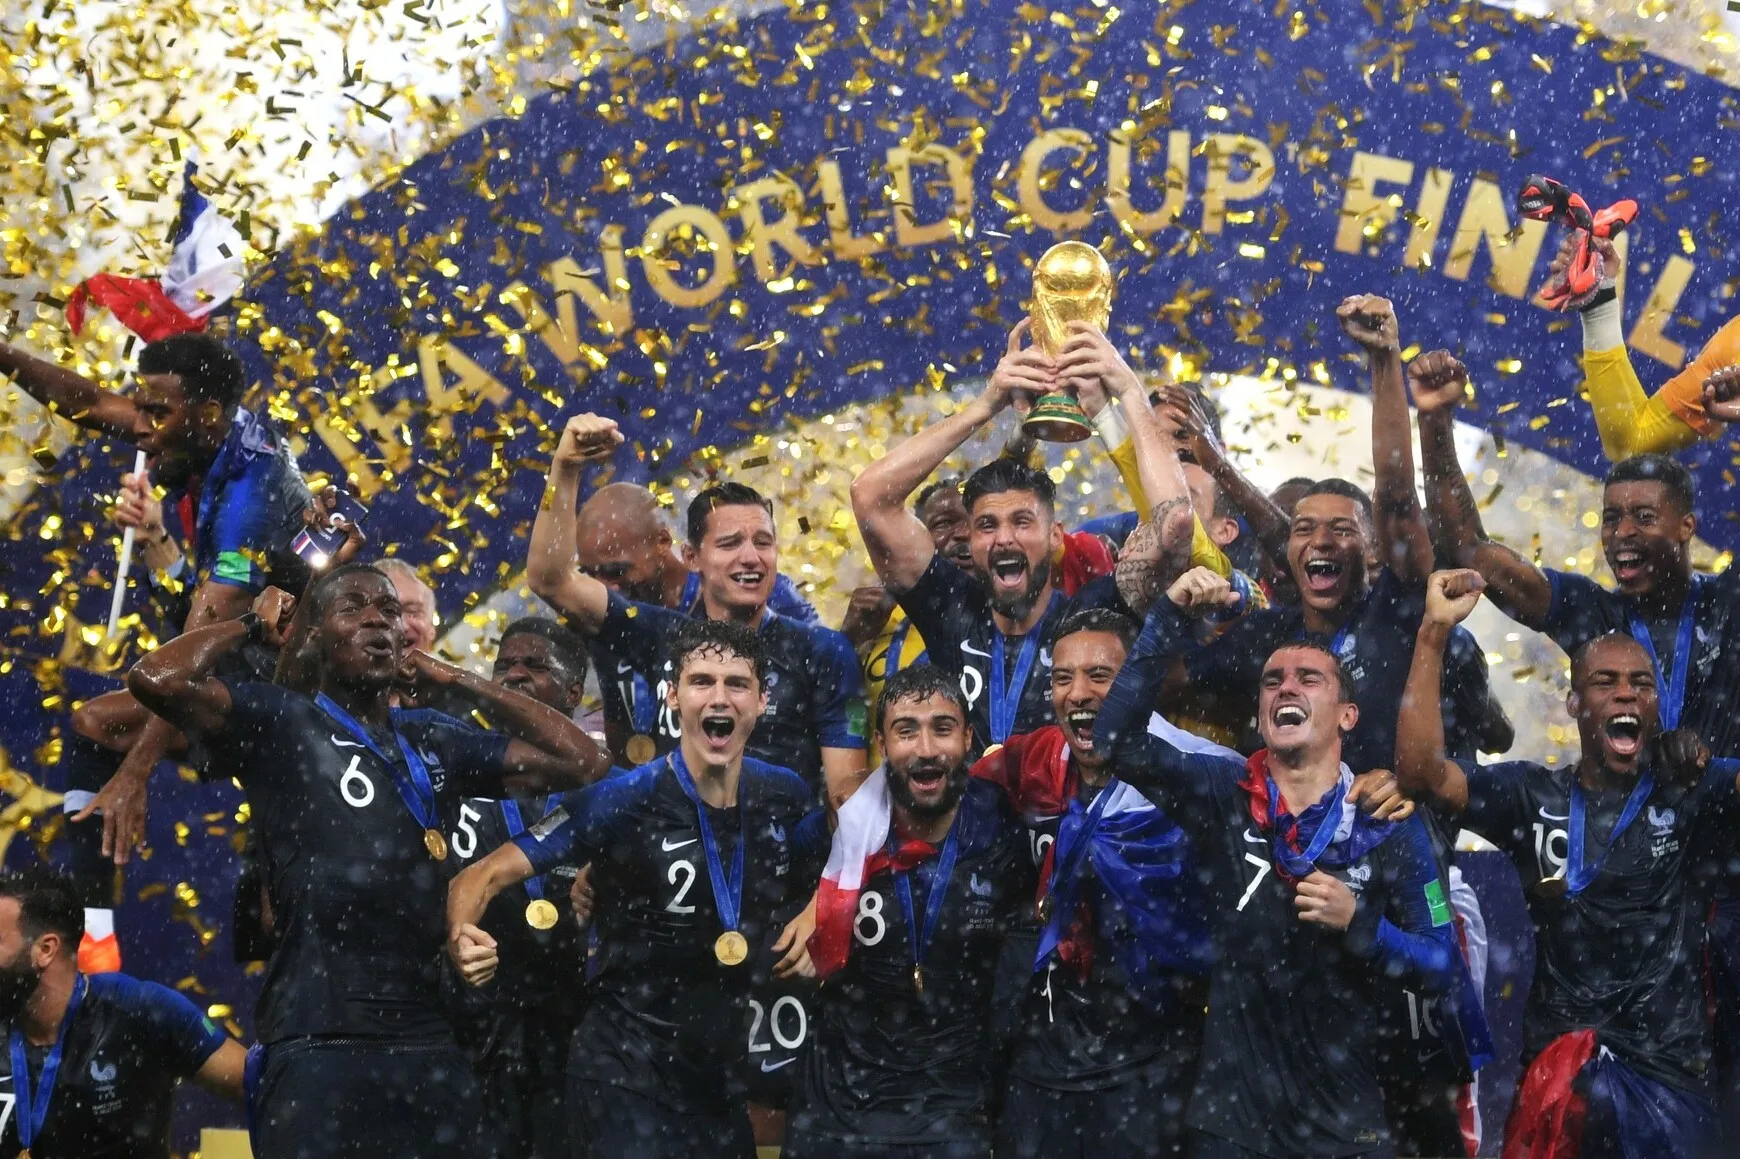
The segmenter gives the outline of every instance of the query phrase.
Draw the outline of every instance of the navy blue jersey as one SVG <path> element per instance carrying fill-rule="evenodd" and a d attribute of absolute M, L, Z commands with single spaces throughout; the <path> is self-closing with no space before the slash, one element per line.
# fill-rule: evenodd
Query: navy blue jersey
<path fill-rule="evenodd" d="M 311 504 L 311 495 L 285 439 L 267 420 L 246 410 L 237 410 L 228 436 L 201 480 L 192 526 L 182 526 L 183 542 L 192 561 L 195 586 L 210 581 L 258 592 L 270 585 L 299 592 L 309 576 L 305 565 L 290 549 L 291 542 L 304 527 L 304 513 Z M 165 508 L 179 509 L 173 495 Z"/>
<path fill-rule="evenodd" d="M 569 895 L 578 866 L 562 866 L 531 880 L 503 890 L 491 901 L 480 926 L 497 940 L 501 964 L 488 987 L 458 986 L 458 1027 L 462 1044 L 474 1058 L 494 1057 L 521 1044 L 525 1037 L 512 1032 L 515 1022 L 572 1023 L 577 1017 L 586 961 L 586 939 L 573 916 Z M 559 804 L 556 797 L 539 797 L 516 801 L 473 798 L 462 801 L 449 831 L 449 843 L 458 869 L 472 864 L 535 825 Z M 558 921 L 551 929 L 537 929 L 528 920 L 528 908 L 537 897 L 554 904 Z"/>
<path fill-rule="evenodd" d="M 825 814 L 814 806 L 814 792 L 791 771 L 746 758 L 738 787 L 738 807 L 706 810 L 725 868 L 745 840 L 741 928 L 752 949 L 749 964 L 724 968 L 714 957 L 714 943 L 722 931 L 693 801 L 686 795 L 665 757 L 565 796 L 560 807 L 516 841 L 539 873 L 563 864 L 593 864 L 598 951 L 570 1071 L 585 1081 L 622 1086 L 686 1113 L 717 1113 L 742 1096 L 749 1029 L 745 1022 L 751 985 L 764 984 L 776 956 L 770 946 L 782 930 L 777 917 L 805 903 L 813 891 L 829 845 Z"/>
<path fill-rule="evenodd" d="M 1389 1134 L 1377 1068 L 1383 1033 L 1383 1005 L 1396 981 L 1433 996 L 1450 991 L 1456 978 L 1453 918 L 1424 827 L 1416 817 L 1391 829 L 1388 837 L 1331 872 L 1356 895 L 1357 909 L 1349 929 L 1340 932 L 1304 922 L 1296 915 L 1294 887 L 1276 871 L 1268 835 L 1255 829 L 1243 760 L 1217 751 L 1185 751 L 1145 727 L 1171 655 L 1190 634 L 1190 626 L 1169 601 L 1159 600 L 1100 713 L 1095 736 L 1115 758 L 1115 774 L 1151 796 L 1190 836 L 1194 860 L 1208 890 L 1216 949 L 1201 1062 L 1187 1118 L 1188 1126 L 1266 1155 L 1347 1156 L 1383 1147 Z"/>
<path fill-rule="evenodd" d="M 803 623 L 768 610 L 758 629 L 770 661 L 765 683 L 769 704 L 750 737 L 747 752 L 756 759 L 795 771 L 819 793 L 823 783 L 822 748 L 864 749 L 866 742 L 862 673 L 852 646 L 839 632 L 811 623 Z M 627 730 L 652 737 L 660 756 L 676 747 L 681 727 L 665 700 L 672 676 L 668 643 L 689 617 L 702 614 L 698 603 L 687 613 L 634 601 L 612 592 L 607 616 L 597 635 L 597 665 L 607 707 Z"/>
<path fill-rule="evenodd" d="M 237 778 L 246 792 L 261 845 L 279 944 L 270 961 L 257 1013 L 257 1035 L 265 1044 L 306 1035 L 438 1040 L 451 1034 L 441 995 L 446 895 L 453 861 L 436 862 L 426 849 L 424 832 L 401 799 L 385 764 L 307 697 L 267 683 L 229 683 L 232 706 L 226 728 L 201 735 L 207 771 Z M 500 796 L 507 739 L 425 709 L 395 712 L 398 728 L 425 760 L 443 815 L 451 818 L 461 797 Z M 397 755 L 391 735 L 373 737 L 378 749 Z"/>
<path fill-rule="evenodd" d="M 1564 1032 L 1594 1027 L 1602 1044 L 1641 1073 L 1680 1087 L 1700 1088 L 1707 1084 L 1711 1045 L 1704 990 L 1704 939 L 1710 900 L 1740 820 L 1735 778 L 1740 762 L 1718 759 L 1694 788 L 1657 783 L 1638 817 L 1609 848 L 1609 839 L 1629 794 L 1628 790 L 1587 791 L 1586 864 L 1608 851 L 1598 873 L 1583 892 L 1552 899 L 1524 889 L 1536 934 L 1536 966 L 1525 1018 L 1525 1053 L 1531 1057 Z M 1464 763 L 1471 801 L 1461 821 L 1511 856 L 1525 885 L 1563 873 L 1567 862 L 1571 771 L 1518 761 L 1483 766 Z"/>
<path fill-rule="evenodd" d="M 1731 662 L 1740 639 L 1740 576 L 1733 568 L 1720 576 L 1697 578 L 1691 620 L 1691 646 L 1680 726 L 1694 728 L 1717 756 L 1740 757 L 1740 666 Z M 1586 576 L 1546 569 L 1553 595 L 1543 629 L 1569 656 L 1592 638 L 1612 632 L 1634 635 L 1632 620 L 1634 613 L 1649 636 L 1663 679 L 1659 692 L 1665 705 L 1669 695 L 1668 680 L 1673 672 L 1682 608 L 1665 617 L 1646 615 L 1636 610 L 1631 599 L 1602 587 Z"/>
<path fill-rule="evenodd" d="M 1336 649 L 1344 667 L 1354 681 L 1360 721 L 1344 741 L 1343 759 L 1355 770 L 1389 768 L 1393 762 L 1401 700 L 1424 607 L 1425 586 L 1406 584 L 1386 568 L 1343 630 L 1332 637 L 1312 637 L 1305 631 L 1303 609 L 1293 606 L 1258 609 L 1236 621 L 1225 633 L 1205 644 L 1180 646 L 1192 696 L 1219 717 L 1223 711 L 1242 719 L 1253 716 L 1263 667 L 1276 648 L 1305 639 Z M 1489 698 L 1486 660 L 1473 636 L 1464 630 L 1453 636 L 1445 658 L 1442 702 L 1448 751 L 1454 758 L 1475 756 L 1481 713 Z"/>
<path fill-rule="evenodd" d="M 43 1131 L 30 1146 L 33 1159 L 168 1159 L 176 1083 L 195 1074 L 224 1043 L 227 1036 L 184 996 L 163 986 L 116 973 L 80 977 L 78 985 L 86 988 L 67 1034 Z M 0 1042 L 0 1154 L 14 1155 L 23 1150 L 17 1120 L 28 1113 L 8 1050 Z M 38 1099 L 41 1071 L 50 1047 L 26 1046 L 30 1094 Z"/>
<path fill-rule="evenodd" d="M 1006 741 L 1008 736 L 1034 731 L 1054 722 L 1051 695 L 1051 652 L 1061 626 L 1075 610 L 1101 606 L 1124 608 L 1114 577 L 1107 576 L 1088 583 L 1072 598 L 1054 587 L 1043 619 L 1030 634 L 1036 645 L 1033 662 L 1019 694 L 1007 735 L 993 734 L 991 663 L 998 634 L 983 581 L 938 554 L 914 587 L 898 595 L 899 604 L 926 644 L 930 663 L 958 676 L 974 731 L 975 755 L 989 745 Z M 1029 636 L 1005 639 L 1003 680 L 1011 695 L 1024 645 Z"/>
<path fill-rule="evenodd" d="M 886 868 L 865 879 L 859 897 L 849 958 L 815 998 L 815 1024 L 801 1064 L 803 1075 L 793 1123 L 808 1135 L 852 1139 L 855 1144 L 906 1144 L 983 1129 L 993 1070 L 989 1029 L 995 968 L 1005 935 L 1018 911 L 1031 905 L 1034 875 L 1024 828 L 997 786 L 975 777 L 969 783 L 954 824 L 958 856 L 925 957 L 923 993 L 914 986 L 913 932 L 907 923 L 893 872 Z M 915 920 L 922 925 L 936 879 L 937 859 L 931 856 L 908 872 Z"/>

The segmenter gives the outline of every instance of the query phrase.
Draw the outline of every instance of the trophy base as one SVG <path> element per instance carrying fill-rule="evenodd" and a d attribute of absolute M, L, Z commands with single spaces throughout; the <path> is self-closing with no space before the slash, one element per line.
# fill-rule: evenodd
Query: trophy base
<path fill-rule="evenodd" d="M 1091 421 L 1074 396 L 1061 392 L 1044 395 L 1037 399 L 1022 425 L 1023 433 L 1046 442 L 1071 443 L 1087 440 L 1095 432 Z"/>

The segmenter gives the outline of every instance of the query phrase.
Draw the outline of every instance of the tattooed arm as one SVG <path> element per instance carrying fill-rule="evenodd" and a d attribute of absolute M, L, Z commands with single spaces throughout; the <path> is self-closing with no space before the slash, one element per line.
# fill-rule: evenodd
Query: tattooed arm
<path fill-rule="evenodd" d="M 1454 412 L 1469 382 L 1465 367 L 1446 351 L 1433 351 L 1418 356 L 1407 369 L 1418 418 L 1427 498 L 1428 523 L 1436 553 L 1447 565 L 1478 571 L 1486 585 L 1486 594 L 1506 615 L 1537 631 L 1545 624 L 1552 602 L 1552 585 L 1546 574 L 1509 547 L 1487 538 L 1473 494 L 1459 464 L 1454 439 Z"/>

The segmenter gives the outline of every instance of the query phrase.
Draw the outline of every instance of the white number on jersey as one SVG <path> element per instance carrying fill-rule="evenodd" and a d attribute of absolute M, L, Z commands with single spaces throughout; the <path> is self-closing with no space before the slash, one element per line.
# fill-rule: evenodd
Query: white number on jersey
<path fill-rule="evenodd" d="M 859 944 L 866 946 L 875 946 L 882 941 L 887 931 L 887 925 L 883 910 L 883 896 L 878 892 L 866 890 L 860 894 L 858 911 L 854 921 L 854 935 Z M 867 922 L 871 932 L 866 933 Z"/>
<path fill-rule="evenodd" d="M 341 792 L 345 800 L 355 808 L 364 808 L 371 804 L 375 797 L 375 788 L 373 782 L 361 769 L 361 754 L 353 754 L 349 765 L 341 777 L 340 784 Z"/>
<path fill-rule="evenodd" d="M 761 1001 L 751 998 L 752 1022 L 749 1033 L 748 1053 L 766 1053 L 771 1051 L 774 1043 L 787 1050 L 795 1050 L 802 1046 L 807 1036 L 807 1013 L 799 1000 L 787 994 L 774 1001 L 770 1018 Z M 758 1039 L 765 1021 L 772 1037 L 772 1042 Z M 787 1034 L 788 1027 L 795 1022 L 795 1033 Z"/>
<path fill-rule="evenodd" d="M 1236 910 L 1242 912 L 1260 885 L 1273 868 L 1270 861 L 1248 852 L 1244 854 L 1244 860 L 1256 866 L 1258 871 L 1246 888 L 1237 905 Z"/>
<path fill-rule="evenodd" d="M 481 821 L 482 817 L 469 803 L 462 804 L 458 824 L 452 836 L 451 844 L 457 857 L 462 860 L 469 860 L 475 855 L 480 837 L 474 823 Z"/>
<path fill-rule="evenodd" d="M 694 913 L 696 906 L 689 904 L 685 904 L 685 900 L 697 877 L 696 865 L 690 860 L 679 860 L 672 863 L 667 872 L 667 879 L 670 884 L 678 886 L 676 893 L 666 906 L 666 911 L 675 914 L 684 915 Z M 679 885 L 678 878 L 684 878 Z"/>

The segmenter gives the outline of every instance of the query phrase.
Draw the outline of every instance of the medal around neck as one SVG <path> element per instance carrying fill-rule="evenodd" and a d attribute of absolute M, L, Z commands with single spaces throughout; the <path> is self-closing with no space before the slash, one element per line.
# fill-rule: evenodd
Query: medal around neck
<path fill-rule="evenodd" d="M 446 840 L 439 830 L 431 827 L 424 831 L 424 844 L 431 857 L 438 862 L 446 860 L 448 853 L 448 845 Z"/>
<path fill-rule="evenodd" d="M 1035 266 L 1031 317 L 1031 336 L 1035 345 L 1051 358 L 1056 358 L 1070 337 L 1067 325 L 1073 321 L 1086 321 L 1103 331 L 1108 323 L 1114 280 L 1110 265 L 1097 249 L 1080 241 L 1066 241 L 1050 247 Z M 1073 392 L 1062 389 L 1039 396 L 1023 424 L 1024 433 L 1049 442 L 1079 442 L 1091 436 L 1094 428 Z"/>
<path fill-rule="evenodd" d="M 546 899 L 538 898 L 529 902 L 525 911 L 525 920 L 531 928 L 542 931 L 552 929 L 558 922 L 559 912 L 554 904 Z"/>
<path fill-rule="evenodd" d="M 749 949 L 747 939 L 737 930 L 727 930 L 716 939 L 714 949 L 716 958 L 721 965 L 732 967 L 740 965 L 747 960 Z"/>
<path fill-rule="evenodd" d="M 1554 900 L 1562 898 L 1568 894 L 1570 884 L 1563 868 L 1559 873 L 1553 876 L 1540 879 L 1530 888 L 1537 897 L 1548 900 Z"/>
<path fill-rule="evenodd" d="M 633 736 L 627 742 L 625 754 L 633 766 L 637 767 L 653 760 L 656 755 L 656 744 L 650 735 L 641 733 Z"/>

